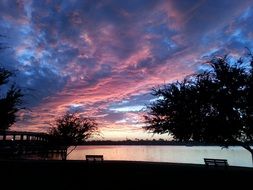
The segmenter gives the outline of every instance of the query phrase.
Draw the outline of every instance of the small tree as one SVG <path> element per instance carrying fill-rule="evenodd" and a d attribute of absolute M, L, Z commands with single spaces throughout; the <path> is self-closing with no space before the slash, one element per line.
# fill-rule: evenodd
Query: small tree
<path fill-rule="evenodd" d="M 21 107 L 23 94 L 22 95 L 21 89 L 18 88 L 14 85 L 13 85 L 6 91 L 8 92 L 4 95 L 0 89 L 0 130 L 4 131 L 6 130 L 12 125 L 16 122 L 17 115 L 16 114 L 20 109 L 24 109 Z M 8 79 L 12 76 L 12 73 L 9 71 L 3 68 L 0 68 L 0 86 L 1 86 L 8 83 Z"/>
<path fill-rule="evenodd" d="M 196 74 L 186 78 L 180 82 L 175 82 L 153 90 L 153 94 L 159 99 L 148 107 L 148 113 L 145 117 L 146 121 L 146 125 L 145 129 L 154 133 L 169 133 L 176 141 L 187 142 L 191 141 L 205 143 L 213 143 L 228 147 L 228 145 L 239 145 L 245 148 L 251 153 L 253 162 L 253 151 L 250 146 L 253 141 L 253 103 L 252 99 L 253 91 L 253 73 L 252 62 L 248 58 L 240 59 L 234 63 L 226 57 L 212 59 L 209 63 L 209 67 L 204 73 Z"/>
<path fill-rule="evenodd" d="M 82 143 L 93 135 L 98 133 L 98 129 L 97 124 L 94 119 L 89 118 L 85 118 L 77 117 L 79 116 L 75 113 L 66 113 L 66 114 L 56 120 L 55 126 L 50 129 L 49 134 L 50 134 L 52 143 L 59 145 L 64 146 L 67 148 L 71 146 L 75 146 L 74 147 L 66 156 L 72 152 L 76 147 L 78 145 Z"/>

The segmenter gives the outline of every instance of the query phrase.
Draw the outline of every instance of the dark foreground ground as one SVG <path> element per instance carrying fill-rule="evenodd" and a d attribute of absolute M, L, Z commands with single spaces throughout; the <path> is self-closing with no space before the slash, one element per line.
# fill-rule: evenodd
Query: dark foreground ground
<path fill-rule="evenodd" d="M 103 163 L 87 163 L 84 161 L 36 161 L 32 160 L 14 161 L 2 161 L 0 163 L 1 180 L 2 189 L 74 189 L 130 189 L 182 189 L 182 187 L 186 189 L 221 189 L 221 187 L 228 189 L 232 186 L 241 189 L 243 188 L 252 189 L 253 179 L 253 168 L 234 167 L 230 167 L 226 169 L 222 168 L 206 167 L 202 165 L 178 164 L 139 162 L 126 162 L 106 161 Z"/>

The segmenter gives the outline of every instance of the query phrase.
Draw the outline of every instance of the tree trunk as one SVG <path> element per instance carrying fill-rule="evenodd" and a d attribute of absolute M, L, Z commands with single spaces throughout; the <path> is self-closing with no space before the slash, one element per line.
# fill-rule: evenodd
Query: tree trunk
<path fill-rule="evenodd" d="M 74 145 L 76 146 L 72 146 L 74 147 L 68 151 L 68 150 L 70 147 L 71 146 L 66 146 L 64 147 L 65 151 L 62 151 L 61 154 L 62 160 L 67 160 L 68 155 L 76 149 L 77 145 Z"/>
<path fill-rule="evenodd" d="M 68 147 L 64 147 L 64 149 L 61 149 L 61 156 L 62 160 L 66 160 L 67 158 L 67 151 Z"/>
<path fill-rule="evenodd" d="M 67 158 L 67 153 L 65 151 L 61 153 L 62 155 L 61 154 L 62 160 L 66 160 Z"/>
<path fill-rule="evenodd" d="M 250 153 L 251 153 L 252 165 L 253 167 L 253 150 L 251 149 Z"/>

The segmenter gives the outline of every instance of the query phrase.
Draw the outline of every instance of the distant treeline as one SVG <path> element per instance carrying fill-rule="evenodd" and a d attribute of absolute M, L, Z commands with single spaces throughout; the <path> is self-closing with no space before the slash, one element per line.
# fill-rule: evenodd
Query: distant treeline
<path fill-rule="evenodd" d="M 208 143 L 210 144 L 195 142 L 190 142 L 184 143 L 186 142 L 169 141 L 163 140 L 137 140 L 139 141 L 133 140 L 113 141 L 109 140 L 108 140 L 98 140 L 94 141 L 87 141 L 78 145 L 165 145 L 190 146 L 220 146 L 216 144 L 214 144 Z"/>

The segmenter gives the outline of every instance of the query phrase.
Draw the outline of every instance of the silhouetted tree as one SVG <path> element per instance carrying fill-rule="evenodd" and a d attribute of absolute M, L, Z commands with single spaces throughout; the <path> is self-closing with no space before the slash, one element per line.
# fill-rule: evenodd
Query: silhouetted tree
<path fill-rule="evenodd" d="M 9 78 L 14 74 L 8 70 L 4 68 L 0 67 L 0 131 L 4 131 L 6 130 L 12 125 L 16 122 L 17 115 L 16 115 L 19 110 L 24 108 L 21 107 L 23 94 L 19 88 L 17 88 L 13 83 L 11 86 L 7 91 L 2 89 L 6 89 L 6 85 L 8 84 L 9 80 Z M 4 45 L 5 44 L 0 42 L 0 51 L 7 48 L 9 48 Z M 0 38 L 4 37 L 6 37 L 0 34 Z"/>
<path fill-rule="evenodd" d="M 54 143 L 58 145 L 64 146 L 67 148 L 71 146 L 75 146 L 74 147 L 68 154 L 69 154 L 74 150 L 76 146 L 82 143 L 93 135 L 98 134 L 98 129 L 97 124 L 94 119 L 88 118 L 83 118 L 79 117 L 76 113 L 66 113 L 66 114 L 56 120 L 55 126 L 54 126 L 50 129 L 49 134 L 50 134 L 52 143 Z"/>
<path fill-rule="evenodd" d="M 145 117 L 147 125 L 144 128 L 149 131 L 160 134 L 167 133 L 171 135 L 176 140 L 182 142 L 190 142 L 215 143 L 227 147 L 230 145 L 239 145 L 250 151 L 253 161 L 253 151 L 250 146 L 253 141 L 253 73 L 252 55 L 250 58 L 250 62 L 248 57 L 234 61 L 226 56 L 221 58 L 219 57 L 213 59 L 209 62 L 209 66 L 204 73 L 191 75 L 180 82 L 176 82 L 153 89 L 153 95 L 157 96 L 158 100 L 149 106 L 147 115 Z"/>
<path fill-rule="evenodd" d="M 17 115 L 16 114 L 20 109 L 24 109 L 21 107 L 23 94 L 22 95 L 21 89 L 18 88 L 14 85 L 10 85 L 12 86 L 8 89 L 6 94 L 5 94 L 0 90 L 0 130 L 6 130 L 12 125 L 16 122 Z M 8 82 L 9 77 L 11 77 L 12 73 L 9 71 L 3 68 L 0 68 L 0 87 L 3 85 L 7 84 Z"/>

